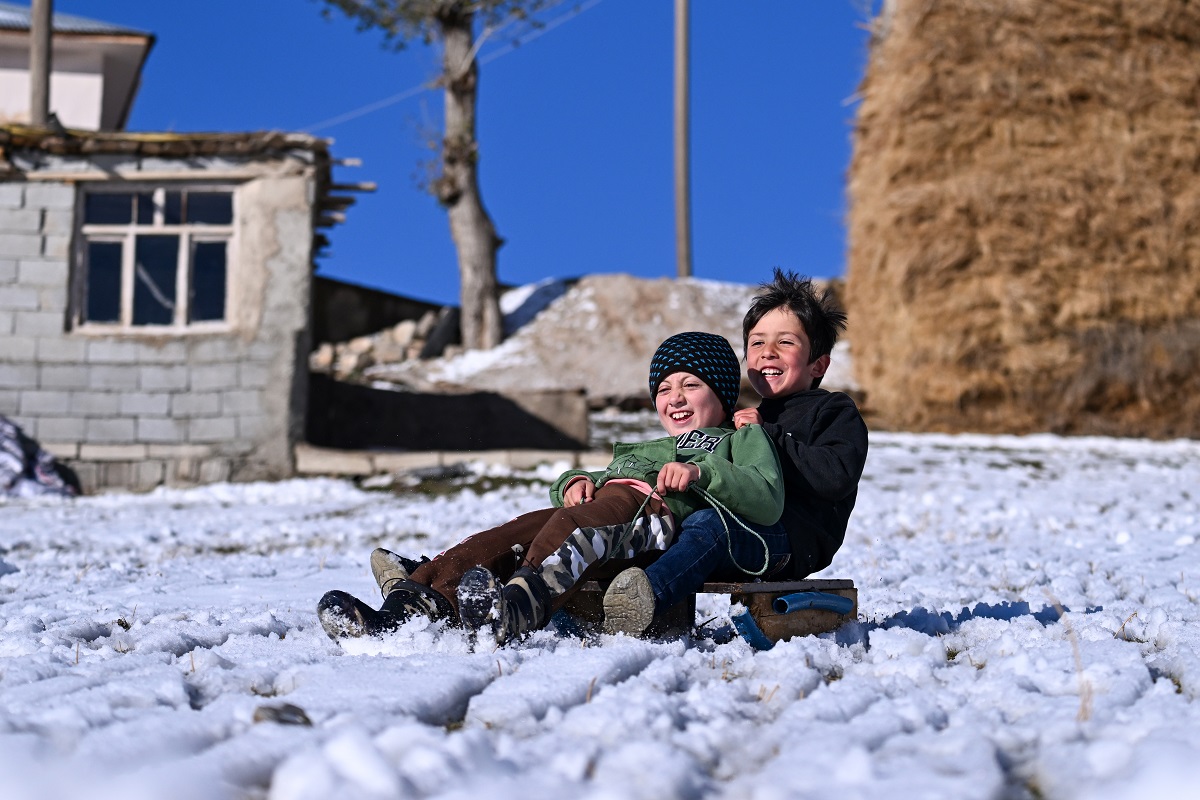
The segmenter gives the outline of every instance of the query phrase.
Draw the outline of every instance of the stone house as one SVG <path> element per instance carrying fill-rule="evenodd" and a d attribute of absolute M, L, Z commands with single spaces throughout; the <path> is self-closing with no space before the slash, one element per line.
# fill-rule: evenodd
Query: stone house
<path fill-rule="evenodd" d="M 314 254 L 324 240 L 318 229 L 335 223 L 352 200 L 333 186 L 327 141 L 304 135 L 275 133 L 133 133 L 103 129 L 100 114 L 92 127 L 37 129 L 11 122 L 0 124 L 0 411 L 77 472 L 86 491 L 107 487 L 148 488 L 161 484 L 278 478 L 294 474 L 294 447 L 304 433 Z M 62 17 L 55 15 L 54 56 L 58 60 Z M 60 121 L 76 119 L 51 98 Z M 105 97 L 103 79 L 92 86 Z M 130 97 L 111 105 L 127 108 Z"/>

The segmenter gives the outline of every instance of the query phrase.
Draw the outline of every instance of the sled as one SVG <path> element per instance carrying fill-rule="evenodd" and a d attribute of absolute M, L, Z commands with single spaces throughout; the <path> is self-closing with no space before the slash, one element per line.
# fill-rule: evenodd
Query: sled
<path fill-rule="evenodd" d="M 703 593 L 728 594 L 733 603 L 740 603 L 747 610 L 733 619 L 740 634 L 757 649 L 769 649 L 774 643 L 794 637 L 830 632 L 857 618 L 857 590 L 851 579 L 807 579 L 794 581 L 752 582 L 707 582 L 698 590 Z M 646 632 L 647 636 L 664 638 L 682 636 L 691 632 L 695 624 L 696 598 L 693 593 L 670 608 L 658 613 Z M 564 610 L 584 624 L 598 627 L 603 621 L 603 596 L 608 584 L 593 580 L 583 582 Z"/>

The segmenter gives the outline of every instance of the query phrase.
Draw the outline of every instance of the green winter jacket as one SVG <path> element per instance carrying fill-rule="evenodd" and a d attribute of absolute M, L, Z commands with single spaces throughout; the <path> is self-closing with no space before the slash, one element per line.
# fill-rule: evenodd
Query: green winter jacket
<path fill-rule="evenodd" d="M 555 507 L 563 507 L 563 492 L 568 482 L 577 476 L 589 476 L 599 488 L 608 480 L 619 478 L 638 479 L 654 487 L 660 469 L 664 464 L 675 461 L 699 465 L 700 477 L 693 484 L 711 495 L 728 510 L 747 521 L 764 525 L 776 523 L 783 512 L 785 494 L 781 466 L 774 446 L 759 425 L 749 425 L 737 430 L 722 427 L 703 428 L 673 437 L 665 437 L 644 442 L 615 444 L 613 460 L 603 472 L 572 470 L 560 476 L 551 489 L 551 500 Z M 694 511 L 709 507 L 709 503 L 698 493 L 690 489 L 684 492 L 669 492 L 665 500 L 676 521 L 680 522 Z"/>

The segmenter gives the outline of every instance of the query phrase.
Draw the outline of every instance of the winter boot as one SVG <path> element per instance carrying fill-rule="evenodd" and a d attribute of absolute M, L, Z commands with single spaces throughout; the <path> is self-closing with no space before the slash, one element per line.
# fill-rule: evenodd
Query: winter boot
<path fill-rule="evenodd" d="M 404 622 L 416 615 L 424 615 L 433 620 L 445 618 L 456 620 L 453 607 L 441 594 L 426 586 L 405 579 L 396 581 L 380 609 L 376 611 L 362 601 L 346 592 L 334 590 L 326 593 L 318 603 L 318 617 L 327 634 L 333 639 L 375 636 L 398 629 Z"/>
<path fill-rule="evenodd" d="M 325 593 L 319 602 L 317 608 L 318 618 L 327 635 L 335 641 L 342 638 L 356 638 L 380 634 L 398 627 L 399 622 L 379 613 L 357 598 L 345 592 L 336 590 Z"/>
<path fill-rule="evenodd" d="M 550 616 L 552 596 L 538 569 L 523 567 L 515 572 L 500 591 L 499 618 L 501 624 L 496 632 L 497 644 L 502 644 L 545 626 Z"/>
<path fill-rule="evenodd" d="M 396 582 L 409 579 L 412 572 L 424 562 L 430 560 L 426 557 L 419 561 L 405 557 L 383 548 L 376 548 L 370 555 L 370 564 L 373 576 L 380 589 L 382 596 L 386 599 Z"/>
<path fill-rule="evenodd" d="M 434 589 L 409 579 L 394 579 L 389 582 L 387 593 L 379 613 L 396 619 L 396 626 L 413 616 L 422 615 L 432 620 L 444 619 L 457 620 L 452 604 L 442 595 Z"/>
<path fill-rule="evenodd" d="M 602 601 L 604 613 L 603 631 L 610 634 L 623 633 L 633 636 L 641 636 L 653 621 L 655 609 L 655 599 L 649 579 L 643 569 L 632 567 L 621 572 L 613 580 L 606 591 Z"/>
<path fill-rule="evenodd" d="M 479 631 L 487 626 L 500 646 L 529 632 L 544 627 L 549 617 L 552 599 L 550 591 L 538 571 L 529 567 L 518 569 L 505 586 L 499 587 L 493 575 L 485 568 L 477 566 L 465 572 L 458 591 L 461 615 L 465 625 Z"/>

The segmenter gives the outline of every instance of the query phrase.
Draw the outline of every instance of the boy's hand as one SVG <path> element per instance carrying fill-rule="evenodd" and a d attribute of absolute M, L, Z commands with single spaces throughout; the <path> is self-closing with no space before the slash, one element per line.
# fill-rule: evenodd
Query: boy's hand
<path fill-rule="evenodd" d="M 671 462 L 664 465 L 658 474 L 656 490 L 660 495 L 670 491 L 685 491 L 692 482 L 700 478 L 700 470 L 697 465 L 678 462 Z"/>
<path fill-rule="evenodd" d="M 591 502 L 595 492 L 596 486 L 593 480 L 587 477 L 581 477 L 572 481 L 563 494 L 563 501 L 565 507 L 575 506 Z"/>
<path fill-rule="evenodd" d="M 747 425 L 754 424 L 762 424 L 762 418 L 757 408 L 749 409 L 740 409 L 734 413 L 733 418 L 735 429 L 739 429 Z"/>

